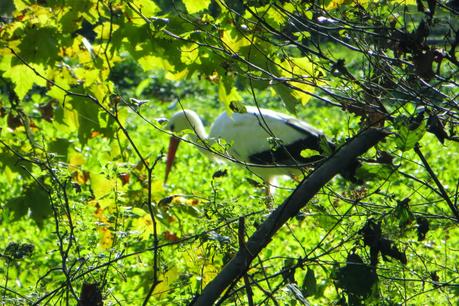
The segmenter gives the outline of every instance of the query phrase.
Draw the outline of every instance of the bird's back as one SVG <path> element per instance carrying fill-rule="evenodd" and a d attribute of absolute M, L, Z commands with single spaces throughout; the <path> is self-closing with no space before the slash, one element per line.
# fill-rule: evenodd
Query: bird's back
<path fill-rule="evenodd" d="M 212 126 L 209 136 L 214 139 L 225 139 L 229 148 L 228 153 L 240 161 L 254 164 L 267 165 L 294 165 L 314 161 L 309 159 L 305 160 L 301 155 L 301 151 L 307 148 L 318 151 L 320 151 L 320 138 L 323 133 L 304 122 L 288 115 L 269 110 L 248 107 L 246 113 L 233 113 L 231 117 L 225 112 L 218 117 Z"/>

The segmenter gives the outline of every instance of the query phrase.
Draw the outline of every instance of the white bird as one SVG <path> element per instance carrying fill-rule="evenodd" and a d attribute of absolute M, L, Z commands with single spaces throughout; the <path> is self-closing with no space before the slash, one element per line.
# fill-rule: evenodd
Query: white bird
<path fill-rule="evenodd" d="M 175 133 L 189 129 L 192 133 L 188 135 L 189 139 L 200 147 L 206 154 L 215 159 L 221 159 L 222 155 L 208 153 L 210 146 L 223 139 L 223 146 L 225 150 L 224 155 L 244 166 L 262 179 L 271 186 L 272 180 L 278 176 L 288 175 L 293 176 L 301 175 L 304 168 L 318 163 L 325 158 L 327 149 L 333 152 L 335 145 L 327 140 L 322 132 L 308 124 L 291 116 L 270 110 L 253 107 L 247 107 L 246 112 L 229 115 L 225 112 L 221 113 L 212 125 L 208 136 L 200 118 L 194 111 L 188 110 L 179 111 L 172 116 L 167 125 L 168 129 Z M 171 136 L 167 158 L 165 182 L 171 170 L 180 138 Z M 342 175 L 352 180 L 356 165 L 352 171 Z"/>

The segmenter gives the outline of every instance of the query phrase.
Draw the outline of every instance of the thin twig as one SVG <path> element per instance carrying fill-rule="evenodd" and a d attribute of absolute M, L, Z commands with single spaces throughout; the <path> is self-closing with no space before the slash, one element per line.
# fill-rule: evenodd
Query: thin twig
<path fill-rule="evenodd" d="M 452 212 L 455 217 L 457 222 L 459 222 L 459 212 L 457 208 L 452 202 L 449 196 L 443 186 L 434 172 L 430 166 L 428 162 L 422 153 L 420 149 L 419 144 L 415 144 L 414 150 L 417 154 L 429 174 L 434 181 L 441 194 L 443 199 L 445 200 Z"/>

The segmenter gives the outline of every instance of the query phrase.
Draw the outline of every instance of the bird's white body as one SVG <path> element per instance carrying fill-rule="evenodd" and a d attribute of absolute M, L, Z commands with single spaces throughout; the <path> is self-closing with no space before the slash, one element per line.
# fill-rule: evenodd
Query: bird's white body
<path fill-rule="evenodd" d="M 211 144 L 215 144 L 220 140 L 224 140 L 225 153 L 239 162 L 268 183 L 276 176 L 301 174 L 302 169 L 306 164 L 317 160 L 317 158 L 309 160 L 300 156 L 300 152 L 304 149 L 310 149 L 316 152 L 316 157 L 320 155 L 319 143 L 323 134 L 312 126 L 291 116 L 270 110 L 247 107 L 247 113 L 234 113 L 229 115 L 225 112 L 221 113 L 211 126 L 209 135 L 206 134 L 203 124 L 195 112 L 188 110 L 181 111 L 175 114 L 169 122 L 168 127 L 171 131 L 176 132 L 187 129 L 195 131 L 191 136 L 192 142 L 199 142 L 199 139 L 204 140 Z"/>
<path fill-rule="evenodd" d="M 209 135 L 209 139 L 224 139 L 229 145 L 228 154 L 238 160 L 249 165 L 260 164 L 260 167 L 250 166 L 248 168 L 263 179 L 269 181 L 272 177 L 282 175 L 298 175 L 301 171 L 302 160 L 297 160 L 297 166 L 295 166 L 294 156 L 292 156 L 292 161 L 287 164 L 280 161 L 266 161 L 262 163 L 255 161 L 252 157 L 261 152 L 270 152 L 273 150 L 283 150 L 282 145 L 288 145 L 306 137 L 319 137 L 323 133 L 308 124 L 291 116 L 277 112 L 265 109 L 260 109 L 253 107 L 247 107 L 247 113 L 234 113 L 230 116 L 225 112 L 221 113 L 211 126 Z"/>

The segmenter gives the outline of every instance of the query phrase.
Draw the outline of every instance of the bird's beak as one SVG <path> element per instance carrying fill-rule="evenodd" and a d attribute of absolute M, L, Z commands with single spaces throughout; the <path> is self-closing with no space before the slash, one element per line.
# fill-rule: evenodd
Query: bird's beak
<path fill-rule="evenodd" d="M 173 135 L 170 139 L 169 147 L 167 155 L 166 166 L 165 176 L 164 183 L 166 183 L 168 178 L 168 176 L 172 167 L 175 156 L 180 140 L 178 137 L 174 136 Z"/>

